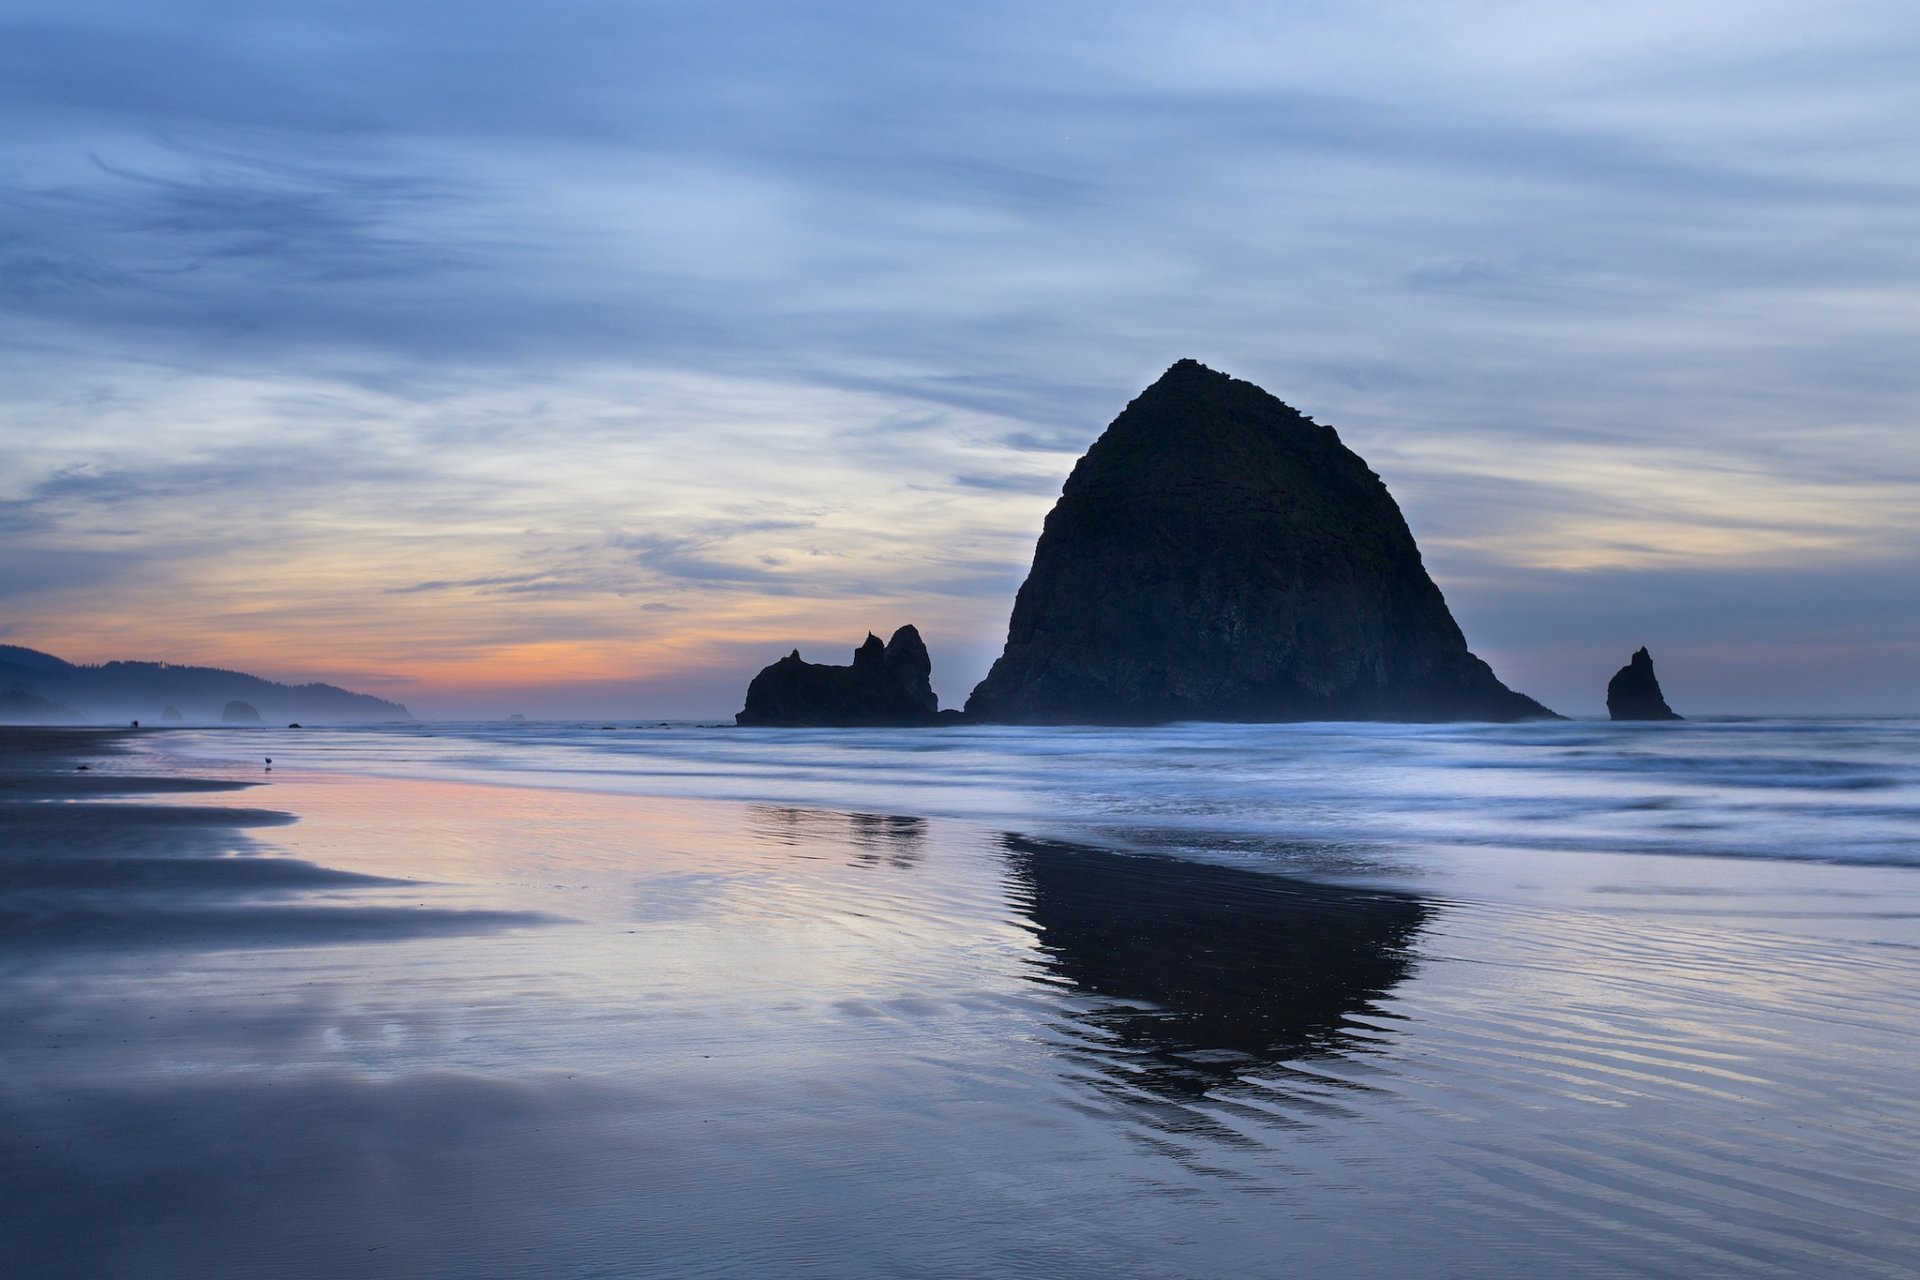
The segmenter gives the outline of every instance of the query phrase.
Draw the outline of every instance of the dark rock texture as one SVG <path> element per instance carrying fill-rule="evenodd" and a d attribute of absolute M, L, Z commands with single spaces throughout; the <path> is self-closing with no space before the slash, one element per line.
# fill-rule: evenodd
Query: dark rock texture
<path fill-rule="evenodd" d="M 1076 465 L 1044 527 L 1030 573 L 1016 597 L 1005 650 L 966 704 L 970 718 L 1017 723 L 1148 723 L 1172 720 L 1511 720 L 1554 715 L 1535 701 L 1505 687 L 1468 648 L 1386 487 L 1329 427 L 1315 423 L 1257 387 L 1183 359 L 1129 405 Z"/>
<path fill-rule="evenodd" d="M 915 627 L 909 623 L 897 629 L 884 648 L 885 664 L 896 680 L 927 713 L 935 713 L 938 709 L 938 699 L 931 686 L 931 659 L 923 640 Z"/>
<path fill-rule="evenodd" d="M 222 724 L 261 724 L 261 718 L 257 710 L 247 702 L 238 700 L 228 701 L 220 716 Z"/>
<path fill-rule="evenodd" d="M 1628 665 L 1620 669 L 1609 681 L 1606 698 L 1610 718 L 1615 721 L 1675 721 L 1684 719 L 1671 709 L 1665 701 L 1654 670 L 1649 651 L 1643 646 L 1632 657 Z"/>
<path fill-rule="evenodd" d="M 901 627 L 885 645 L 871 633 L 856 651 L 850 667 L 806 663 L 797 651 L 762 670 L 750 683 L 744 708 L 735 718 L 740 726 L 910 726 L 934 724 L 941 719 L 930 683 L 931 660 L 917 630 L 910 625 Z"/>

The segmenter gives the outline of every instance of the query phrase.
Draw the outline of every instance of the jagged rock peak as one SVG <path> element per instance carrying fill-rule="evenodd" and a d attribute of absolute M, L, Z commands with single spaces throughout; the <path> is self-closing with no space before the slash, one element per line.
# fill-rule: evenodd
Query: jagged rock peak
<path fill-rule="evenodd" d="M 925 710 L 931 713 L 938 711 L 938 699 L 931 685 L 931 658 L 916 627 L 908 623 L 896 630 L 887 642 L 884 651 L 884 662 L 894 677 Z"/>
<path fill-rule="evenodd" d="M 762 670 L 749 685 L 745 706 L 735 719 L 741 726 L 904 726 L 934 724 L 939 720 L 937 699 L 930 685 L 931 661 L 916 628 L 902 626 L 886 644 L 871 632 L 854 652 L 851 666 L 806 663 L 797 651 Z"/>
<path fill-rule="evenodd" d="M 1170 720 L 1512 720 L 1553 714 L 1503 685 L 1465 643 L 1385 484 L 1333 432 L 1255 386 L 1185 358 L 1131 402 L 1076 464 L 1044 526 L 1028 578 L 1017 593 L 1004 652 L 967 704 L 969 716 L 999 721 L 1143 723 Z"/>
<path fill-rule="evenodd" d="M 1633 654 L 1630 662 L 1613 676 L 1608 685 L 1606 699 L 1610 718 L 1615 721 L 1675 721 L 1684 719 L 1667 705 L 1657 679 L 1648 649 L 1643 646 Z"/>

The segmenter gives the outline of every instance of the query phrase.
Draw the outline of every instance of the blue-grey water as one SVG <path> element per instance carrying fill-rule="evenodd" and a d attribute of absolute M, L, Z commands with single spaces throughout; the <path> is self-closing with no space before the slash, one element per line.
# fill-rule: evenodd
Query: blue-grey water
<path fill-rule="evenodd" d="M 0 1273 L 27 1276 L 1690 1276 L 1911 1276 L 1920 1237 L 1920 721 L 1892 719 L 1489 726 L 1177 726 L 1148 730 L 775 731 L 620 723 L 164 732 L 134 738 L 93 773 L 260 783 L 245 790 L 0 799 L 0 999 L 9 1083 L 0 1106 Z"/>

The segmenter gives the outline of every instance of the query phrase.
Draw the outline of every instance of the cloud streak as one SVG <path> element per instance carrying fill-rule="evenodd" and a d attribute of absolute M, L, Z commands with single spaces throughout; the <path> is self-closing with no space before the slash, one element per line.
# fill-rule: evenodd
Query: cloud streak
<path fill-rule="evenodd" d="M 507 673 L 542 635 L 656 683 L 693 660 L 675 629 L 690 611 L 725 644 L 824 639 L 911 612 L 956 650 L 989 652 L 1042 516 L 1072 457 L 1166 364 L 1189 354 L 1259 383 L 1336 428 L 1390 481 L 1462 612 L 1504 619 L 1505 582 L 1727 570 L 1773 574 L 1782 612 L 1885 620 L 1875 599 L 1840 606 L 1817 589 L 1920 549 L 1915 338 L 1920 336 L 1920 146 L 1904 123 L 1920 111 L 1920 21 L 1900 3 L 1621 4 L 1598 18 L 1495 0 L 1351 7 L 991 4 L 952 14 L 859 3 L 632 6 L 597 0 L 538 15 L 502 1 L 399 7 L 296 1 L 238 19 L 206 2 L 26 4 L 0 22 L 0 221 L 0 439 L 10 463 L 0 481 L 0 612 L 51 648 L 110 631 L 160 656 L 283 654 L 329 678 L 405 669 L 454 700 L 453 671 Z M 1901 657 L 1877 662 L 1886 682 L 1920 686 Z"/>

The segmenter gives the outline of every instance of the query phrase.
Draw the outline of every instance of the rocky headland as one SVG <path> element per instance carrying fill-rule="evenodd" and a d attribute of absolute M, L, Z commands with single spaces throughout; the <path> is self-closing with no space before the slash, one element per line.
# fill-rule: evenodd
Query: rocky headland
<path fill-rule="evenodd" d="M 84 717 L 69 707 L 50 701 L 35 694 L 18 690 L 0 690 L 0 724 L 17 724 L 71 725 L 84 722 Z"/>
<path fill-rule="evenodd" d="M 1606 701 L 1610 718 L 1615 721 L 1678 721 L 1684 718 L 1672 710 L 1666 702 L 1655 673 L 1649 651 L 1644 646 L 1632 655 L 1631 661 L 1612 677 L 1607 688 Z"/>
<path fill-rule="evenodd" d="M 942 716 L 930 682 L 931 662 L 925 645 L 915 626 L 901 626 L 885 644 L 871 633 L 855 652 L 850 666 L 807 663 L 796 651 L 763 669 L 749 685 L 744 709 L 735 716 L 738 726 L 806 726 L 863 727 L 928 725 L 956 717 L 950 712 Z"/>
<path fill-rule="evenodd" d="M 74 664 L 47 653 L 15 645 L 0 645 L 0 690 L 55 705 L 64 723 L 125 723 L 131 720 L 167 723 L 221 723 L 228 703 L 245 701 L 261 719 L 345 723 L 412 719 L 406 708 L 398 703 L 320 683 L 291 686 L 230 670 L 148 661 L 112 661 L 95 665 Z M 0 723 L 27 722 L 44 716 L 31 701 L 0 701 Z"/>
<path fill-rule="evenodd" d="M 1436 721 L 1545 719 L 1555 713 L 1503 684 L 1468 647 L 1385 484 L 1335 434 L 1254 385 L 1183 359 L 1125 408 L 1073 469 L 1042 531 L 1029 575 L 1016 596 L 1004 652 L 966 703 L 969 719 L 1020 723 L 1148 723 L 1184 719 L 1227 721 L 1346 720 Z"/>

